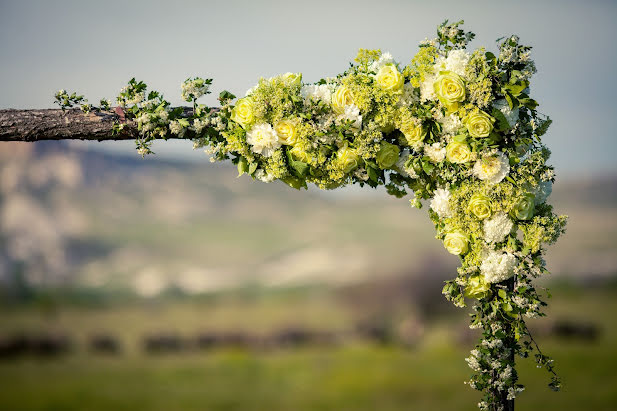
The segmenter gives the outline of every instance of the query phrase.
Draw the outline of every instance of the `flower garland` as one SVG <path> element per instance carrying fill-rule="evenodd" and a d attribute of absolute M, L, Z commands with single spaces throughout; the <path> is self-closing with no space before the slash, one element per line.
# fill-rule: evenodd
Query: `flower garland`
<path fill-rule="evenodd" d="M 264 182 L 279 180 L 299 190 L 312 183 L 325 190 L 356 183 L 373 187 L 384 185 L 388 193 L 401 198 L 413 190 L 412 206 L 422 208 L 421 200 L 429 200 L 429 215 L 447 251 L 460 257 L 457 279 L 447 281 L 442 293 L 459 308 L 474 301 L 470 327 L 483 330 L 481 339 L 466 360 L 474 373 L 467 384 L 484 393 L 479 409 L 502 410 L 522 389 L 515 368 L 515 357 L 535 353 L 536 362 L 552 373 L 550 387 L 558 391 L 560 384 L 551 359 L 541 353 L 524 320 L 544 315 L 541 308 L 546 305 L 532 280 L 546 273 L 543 245 L 554 243 L 565 229 L 567 216 L 557 216 L 546 202 L 554 180 L 553 168 L 547 164 L 550 152 L 540 141 L 552 121 L 536 112 L 537 102 L 530 97 L 529 80 L 537 69 L 530 57 L 530 47 L 520 44 L 517 35 L 498 40 L 498 55 L 480 48 L 468 53 L 465 48 L 475 34 L 461 30 L 462 21 L 449 25 L 447 21 L 438 27 L 437 38 L 420 43 L 420 50 L 406 67 L 395 61 L 389 53 L 361 49 L 351 67 L 340 75 L 304 85 L 301 74 L 289 73 L 262 80 L 238 100 L 226 90 L 218 96 L 222 106 L 217 112 L 195 102 L 199 97 L 209 93 L 210 79 L 192 78 L 182 84 L 182 98 L 193 103 L 193 112 L 171 107 L 158 91 L 146 94 L 146 85 L 133 79 L 118 97 L 118 102 L 137 123 L 140 135 L 136 143 L 141 154 L 149 153 L 153 138 L 173 135 L 194 139 L 196 147 L 207 147 L 213 161 L 232 160 L 239 172 Z M 84 102 L 82 98 L 62 91 L 55 96 L 61 106 Z M 102 109 L 110 108 L 110 103 L 102 100 Z M 93 107 L 81 104 L 86 111 Z"/>

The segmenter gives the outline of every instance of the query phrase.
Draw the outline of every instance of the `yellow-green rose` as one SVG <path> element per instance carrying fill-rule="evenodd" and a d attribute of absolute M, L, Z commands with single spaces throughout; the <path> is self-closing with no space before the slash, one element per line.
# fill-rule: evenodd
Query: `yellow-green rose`
<path fill-rule="evenodd" d="M 468 204 L 467 210 L 472 213 L 478 218 L 482 220 L 487 218 L 491 216 L 492 212 L 490 199 L 486 196 L 478 193 L 472 196 Z"/>
<path fill-rule="evenodd" d="M 389 64 L 381 67 L 378 72 L 376 76 L 376 80 L 380 87 L 385 90 L 393 91 L 397 91 L 401 90 L 404 84 L 404 78 L 402 74 L 397 70 L 396 66 Z"/>
<path fill-rule="evenodd" d="M 232 109 L 231 118 L 233 121 L 239 124 L 244 128 L 248 126 L 253 123 L 254 119 L 253 100 L 249 97 L 247 97 L 242 99 L 238 100 L 234 108 Z"/>
<path fill-rule="evenodd" d="M 465 100 L 466 93 L 465 90 L 465 85 L 463 79 L 458 75 L 450 71 L 441 71 L 433 85 L 435 93 L 444 106 L 450 111 L 455 111 L 459 109 L 459 104 Z"/>
<path fill-rule="evenodd" d="M 457 255 L 465 254 L 468 250 L 468 244 L 469 240 L 467 236 L 460 231 L 452 231 L 454 232 L 447 233 L 443 241 L 444 246 L 448 252 L 452 254 Z"/>
<path fill-rule="evenodd" d="M 297 134 L 297 119 L 285 119 L 278 122 L 275 126 L 275 131 L 277 132 L 279 140 L 283 144 L 288 145 L 292 145 L 296 142 Z"/>
<path fill-rule="evenodd" d="M 400 150 L 398 146 L 384 141 L 381 141 L 380 148 L 376 155 L 376 162 L 378 166 L 382 169 L 389 169 L 397 162 L 399 158 Z"/>
<path fill-rule="evenodd" d="M 292 86 L 296 86 L 301 84 L 302 77 L 302 73 L 293 73 L 290 72 L 286 73 L 281 75 L 281 76 L 288 84 Z"/>
<path fill-rule="evenodd" d="M 344 173 L 349 173 L 356 169 L 359 165 L 360 159 L 356 152 L 351 148 L 350 149 L 346 144 L 337 151 L 337 157 L 338 161 L 342 166 Z"/>
<path fill-rule="evenodd" d="M 483 111 L 479 110 L 478 112 L 473 112 L 467 115 L 463 120 L 463 122 L 466 127 L 468 131 L 470 136 L 480 138 L 488 137 L 493 129 L 493 125 L 495 121 L 493 117 Z"/>
<path fill-rule="evenodd" d="M 483 298 L 487 296 L 490 289 L 490 284 L 485 282 L 483 276 L 473 276 L 469 278 L 466 286 L 464 292 L 466 297 L 479 299 Z"/>
<path fill-rule="evenodd" d="M 297 145 L 292 147 L 289 151 L 292 156 L 294 160 L 303 162 L 309 164 L 311 160 L 311 155 L 299 146 Z"/>
<path fill-rule="evenodd" d="M 527 193 L 518 199 L 518 200 L 511 211 L 511 216 L 519 220 L 528 220 L 532 218 L 534 214 L 535 206 L 535 197 L 532 193 Z"/>
<path fill-rule="evenodd" d="M 348 87 L 344 85 L 340 85 L 335 91 L 332 95 L 331 102 L 332 107 L 336 114 L 344 114 L 346 106 L 354 104 L 354 102 L 352 94 Z"/>
<path fill-rule="evenodd" d="M 422 141 L 423 141 L 427 134 L 426 129 L 425 131 L 421 124 L 416 124 L 412 122 L 408 122 L 410 123 L 403 125 L 400 130 L 406 138 L 407 142 L 410 146 L 413 146 Z"/>
<path fill-rule="evenodd" d="M 446 147 L 446 158 L 449 162 L 461 164 L 466 163 L 472 160 L 472 152 L 470 148 L 466 143 L 454 141 L 451 141 Z"/>

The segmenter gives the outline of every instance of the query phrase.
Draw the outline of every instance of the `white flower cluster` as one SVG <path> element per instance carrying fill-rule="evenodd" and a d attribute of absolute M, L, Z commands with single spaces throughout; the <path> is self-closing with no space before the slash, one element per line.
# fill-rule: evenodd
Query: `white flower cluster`
<path fill-rule="evenodd" d="M 369 71 L 377 72 L 384 66 L 388 64 L 393 64 L 394 60 L 391 54 L 387 52 L 382 54 L 378 60 L 373 62 L 369 67 Z"/>
<path fill-rule="evenodd" d="M 328 84 L 322 84 L 318 85 L 306 85 L 301 88 L 301 94 L 307 103 L 312 100 L 314 101 L 318 101 L 320 100 L 329 105 L 331 102 L 332 86 Z"/>
<path fill-rule="evenodd" d="M 496 184 L 502 181 L 509 172 L 510 170 L 509 160 L 503 153 L 498 152 L 495 154 L 483 155 L 474 165 L 472 172 L 474 176 L 475 176 L 481 180 L 486 181 L 491 184 Z"/>
<path fill-rule="evenodd" d="M 487 243 L 495 243 L 503 241 L 506 237 L 511 231 L 513 227 L 513 223 L 511 219 L 503 212 L 499 212 L 492 218 L 484 221 L 484 237 Z"/>
<path fill-rule="evenodd" d="M 253 126 L 246 135 L 247 144 L 250 144 L 253 152 L 260 154 L 266 157 L 270 157 L 274 152 L 278 148 L 281 146 L 278 135 L 272 126 L 266 123 L 261 123 Z"/>
<path fill-rule="evenodd" d="M 518 263 L 517 258 L 509 252 L 493 251 L 489 251 L 488 254 L 481 263 L 480 270 L 484 277 L 484 280 L 488 283 L 498 283 L 506 280 L 510 278 L 514 275 L 514 270 Z"/>
<path fill-rule="evenodd" d="M 362 116 L 360 115 L 360 111 L 358 107 L 354 104 L 345 106 L 345 110 L 342 114 L 338 116 L 336 120 L 338 124 L 342 124 L 346 123 L 350 121 L 352 122 L 351 127 L 356 130 L 360 130 L 362 126 Z"/>
<path fill-rule="evenodd" d="M 182 91 L 181 96 L 184 101 L 190 102 L 201 97 L 209 92 L 209 85 L 203 79 L 198 78 L 194 79 L 189 79 L 182 83 L 181 87 Z"/>
<path fill-rule="evenodd" d="M 450 193 L 447 189 L 439 188 L 434 192 L 434 196 L 430 203 L 430 208 L 434 210 L 440 218 L 451 217 L 452 213 L 449 203 Z"/>
<path fill-rule="evenodd" d="M 428 145 L 424 146 L 424 153 L 429 157 L 432 162 L 436 163 L 440 163 L 445 159 L 446 153 L 446 148 L 441 145 L 443 144 L 436 142 L 429 146 Z"/>
<path fill-rule="evenodd" d="M 457 135 L 458 131 L 462 126 L 462 121 L 456 113 L 451 114 L 443 117 L 439 119 L 440 125 L 441 123 L 443 133 L 446 135 Z"/>
<path fill-rule="evenodd" d="M 466 51 L 461 49 L 451 50 L 448 54 L 447 58 L 443 59 L 439 59 L 437 63 L 437 68 L 440 70 L 452 71 L 462 77 L 465 77 L 465 70 L 470 58 L 470 56 Z"/>
<path fill-rule="evenodd" d="M 172 120 L 169 124 L 169 128 L 172 134 L 175 134 L 181 137 L 184 135 L 186 130 L 179 121 L 175 120 Z"/>

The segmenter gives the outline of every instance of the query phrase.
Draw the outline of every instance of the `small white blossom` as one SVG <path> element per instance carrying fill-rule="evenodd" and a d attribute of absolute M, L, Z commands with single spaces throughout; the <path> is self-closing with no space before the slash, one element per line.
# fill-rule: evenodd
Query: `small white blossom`
<path fill-rule="evenodd" d="M 443 116 L 439 121 L 441 124 L 443 133 L 447 135 L 456 135 L 458 131 L 462 126 L 462 122 L 460 118 L 455 112 L 447 116 Z"/>
<path fill-rule="evenodd" d="M 198 134 L 207 126 L 207 121 L 198 118 L 193 121 L 193 127 L 194 131 Z"/>
<path fill-rule="evenodd" d="M 320 100 L 327 104 L 331 103 L 332 87 L 328 84 L 323 84 L 319 85 L 306 85 L 301 88 L 301 94 L 307 103 L 311 100 L 316 101 Z"/>
<path fill-rule="evenodd" d="M 451 217 L 452 213 L 449 203 L 450 193 L 447 189 L 439 188 L 434 192 L 434 196 L 430 203 L 430 208 L 434 210 L 440 218 Z"/>
<path fill-rule="evenodd" d="M 446 148 L 441 145 L 443 144 L 436 142 L 429 146 L 427 145 L 424 146 L 424 153 L 429 157 L 432 162 L 437 163 L 441 162 L 445 159 L 446 153 Z"/>
<path fill-rule="evenodd" d="M 416 93 L 416 89 L 409 83 L 405 83 L 403 87 L 403 92 L 400 97 L 396 104 L 399 107 L 409 106 L 415 102 L 419 100 L 419 96 Z"/>
<path fill-rule="evenodd" d="M 194 79 L 189 79 L 182 83 L 181 87 L 182 91 L 181 95 L 183 100 L 190 102 L 200 97 L 209 92 L 209 85 L 203 79 L 198 78 Z"/>
<path fill-rule="evenodd" d="M 360 113 L 359 109 L 355 104 L 345 106 L 345 112 L 338 116 L 336 120 L 337 124 L 342 124 L 351 121 L 353 122 L 351 127 L 355 130 L 360 130 L 362 126 L 362 117 Z"/>
<path fill-rule="evenodd" d="M 186 130 L 183 127 L 180 123 L 180 122 L 176 120 L 172 120 L 169 124 L 169 128 L 172 134 L 175 134 L 181 137 L 183 136 Z"/>
<path fill-rule="evenodd" d="M 372 71 L 377 72 L 385 65 L 394 63 L 393 56 L 389 53 L 387 52 L 382 54 L 378 60 L 373 62 L 369 67 L 369 71 Z"/>
<path fill-rule="evenodd" d="M 258 169 L 255 173 L 255 177 L 259 180 L 266 183 L 269 183 L 275 180 L 275 177 L 262 169 Z"/>

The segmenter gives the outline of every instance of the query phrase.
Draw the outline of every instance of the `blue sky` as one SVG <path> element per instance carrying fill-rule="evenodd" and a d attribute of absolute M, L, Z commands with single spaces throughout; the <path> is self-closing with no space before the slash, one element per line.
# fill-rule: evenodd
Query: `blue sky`
<path fill-rule="evenodd" d="M 613 123 L 616 117 L 617 74 L 617 1 L 439 1 L 284 1 L 62 1 L 0 0 L 0 108 L 36 108 L 51 107 L 54 92 L 61 88 L 85 94 L 93 103 L 102 97 L 113 98 L 126 81 L 134 76 L 161 91 L 175 104 L 180 104 L 180 83 L 189 76 L 214 77 L 213 92 L 227 89 L 240 95 L 261 77 L 289 71 L 303 73 L 305 82 L 342 72 L 360 47 L 390 51 L 398 61 L 407 63 L 415 53 L 419 40 L 434 36 L 436 25 L 445 19 L 466 19 L 466 28 L 478 34 L 471 47 L 495 48 L 495 38 L 517 33 L 525 43 L 532 45 L 538 72 L 531 85 L 532 94 L 540 103 L 540 110 L 555 120 L 545 140 L 553 152 L 553 162 L 559 175 L 590 177 L 600 174 L 617 173 L 617 137 Z M 161 142 L 154 147 L 158 155 L 193 159 L 204 158 L 203 154 L 193 152 L 189 142 Z M 111 149 L 137 156 L 131 142 L 86 143 L 96 148 Z M 216 104 L 210 95 L 205 103 Z"/>

